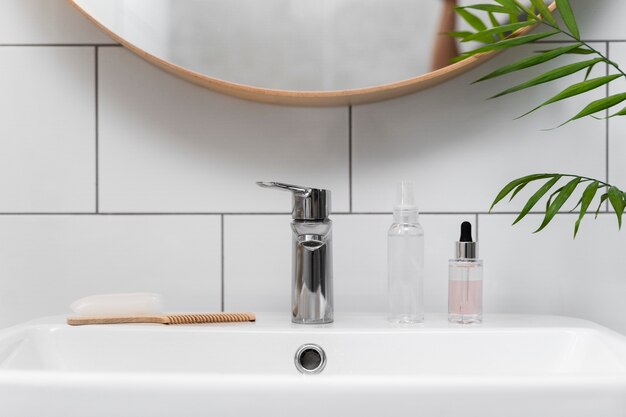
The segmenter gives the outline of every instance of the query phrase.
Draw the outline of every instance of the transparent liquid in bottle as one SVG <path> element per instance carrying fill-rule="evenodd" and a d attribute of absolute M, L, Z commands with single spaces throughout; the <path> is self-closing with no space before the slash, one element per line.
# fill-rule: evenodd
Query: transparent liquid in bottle
<path fill-rule="evenodd" d="M 399 223 L 394 223 L 389 230 L 388 239 L 388 269 L 389 321 L 396 323 L 419 323 L 424 321 L 423 293 L 424 271 L 424 235 L 423 230 L 419 224 Z"/>
<path fill-rule="evenodd" d="M 482 322 L 483 296 L 483 284 L 482 276 L 483 270 L 482 261 L 478 259 L 451 259 L 449 263 L 449 281 L 448 318 L 450 322 L 466 324 Z"/>

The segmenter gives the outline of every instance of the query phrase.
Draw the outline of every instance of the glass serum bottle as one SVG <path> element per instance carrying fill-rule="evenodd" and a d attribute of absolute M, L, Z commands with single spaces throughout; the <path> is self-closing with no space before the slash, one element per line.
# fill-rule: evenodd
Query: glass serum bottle
<path fill-rule="evenodd" d="M 448 320 L 452 323 L 470 324 L 482 322 L 483 296 L 483 261 L 477 258 L 477 243 L 472 240 L 471 223 L 463 222 L 461 226 L 461 239 L 456 243 L 456 257 L 449 260 L 449 285 L 448 308 Z"/>
<path fill-rule="evenodd" d="M 424 319 L 423 294 L 424 274 L 424 232 L 418 221 L 418 210 L 414 200 L 413 186 L 411 182 L 404 181 L 397 184 L 397 199 L 393 214 L 393 222 L 388 232 L 388 321 L 395 323 L 421 323 Z"/>

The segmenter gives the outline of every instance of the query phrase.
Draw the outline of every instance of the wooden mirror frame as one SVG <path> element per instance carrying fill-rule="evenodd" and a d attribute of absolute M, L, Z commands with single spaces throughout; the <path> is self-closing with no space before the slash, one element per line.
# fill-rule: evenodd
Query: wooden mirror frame
<path fill-rule="evenodd" d="M 437 85 L 462 74 L 474 68 L 497 55 L 501 51 L 494 51 L 475 55 L 464 60 L 430 72 L 403 80 L 370 87 L 342 90 L 316 91 L 300 91 L 260 88 L 219 79 L 182 67 L 158 57 L 129 42 L 110 30 L 79 6 L 75 0 L 68 0 L 77 10 L 117 42 L 147 61 L 170 73 L 196 84 L 227 95 L 258 102 L 294 106 L 307 106 L 316 107 L 339 106 L 368 103 L 385 100 L 406 95 Z M 515 31 L 510 37 L 522 36 L 533 30 L 538 25 L 533 25 Z M 556 5 L 553 1 L 549 7 L 550 12 L 555 10 Z"/>

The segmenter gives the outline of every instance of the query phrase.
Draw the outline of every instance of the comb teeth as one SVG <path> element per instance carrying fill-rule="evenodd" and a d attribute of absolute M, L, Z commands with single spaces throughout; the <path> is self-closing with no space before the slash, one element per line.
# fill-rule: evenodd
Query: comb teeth
<path fill-rule="evenodd" d="M 210 323 L 240 322 L 255 321 L 254 315 L 250 313 L 214 313 L 210 314 L 188 314 L 168 315 L 166 319 L 170 320 L 168 324 L 187 324 Z"/>

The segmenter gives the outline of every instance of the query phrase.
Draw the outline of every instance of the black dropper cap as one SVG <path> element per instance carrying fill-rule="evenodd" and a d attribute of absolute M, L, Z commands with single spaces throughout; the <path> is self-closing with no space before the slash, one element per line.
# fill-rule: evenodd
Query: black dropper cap
<path fill-rule="evenodd" d="M 472 238 L 471 223 L 470 223 L 466 221 L 461 224 L 461 231 L 460 242 L 473 242 Z"/>
<path fill-rule="evenodd" d="M 471 223 L 466 221 L 461 224 L 461 233 L 460 240 L 456 244 L 456 259 L 477 259 L 477 243 L 472 240 Z"/>

